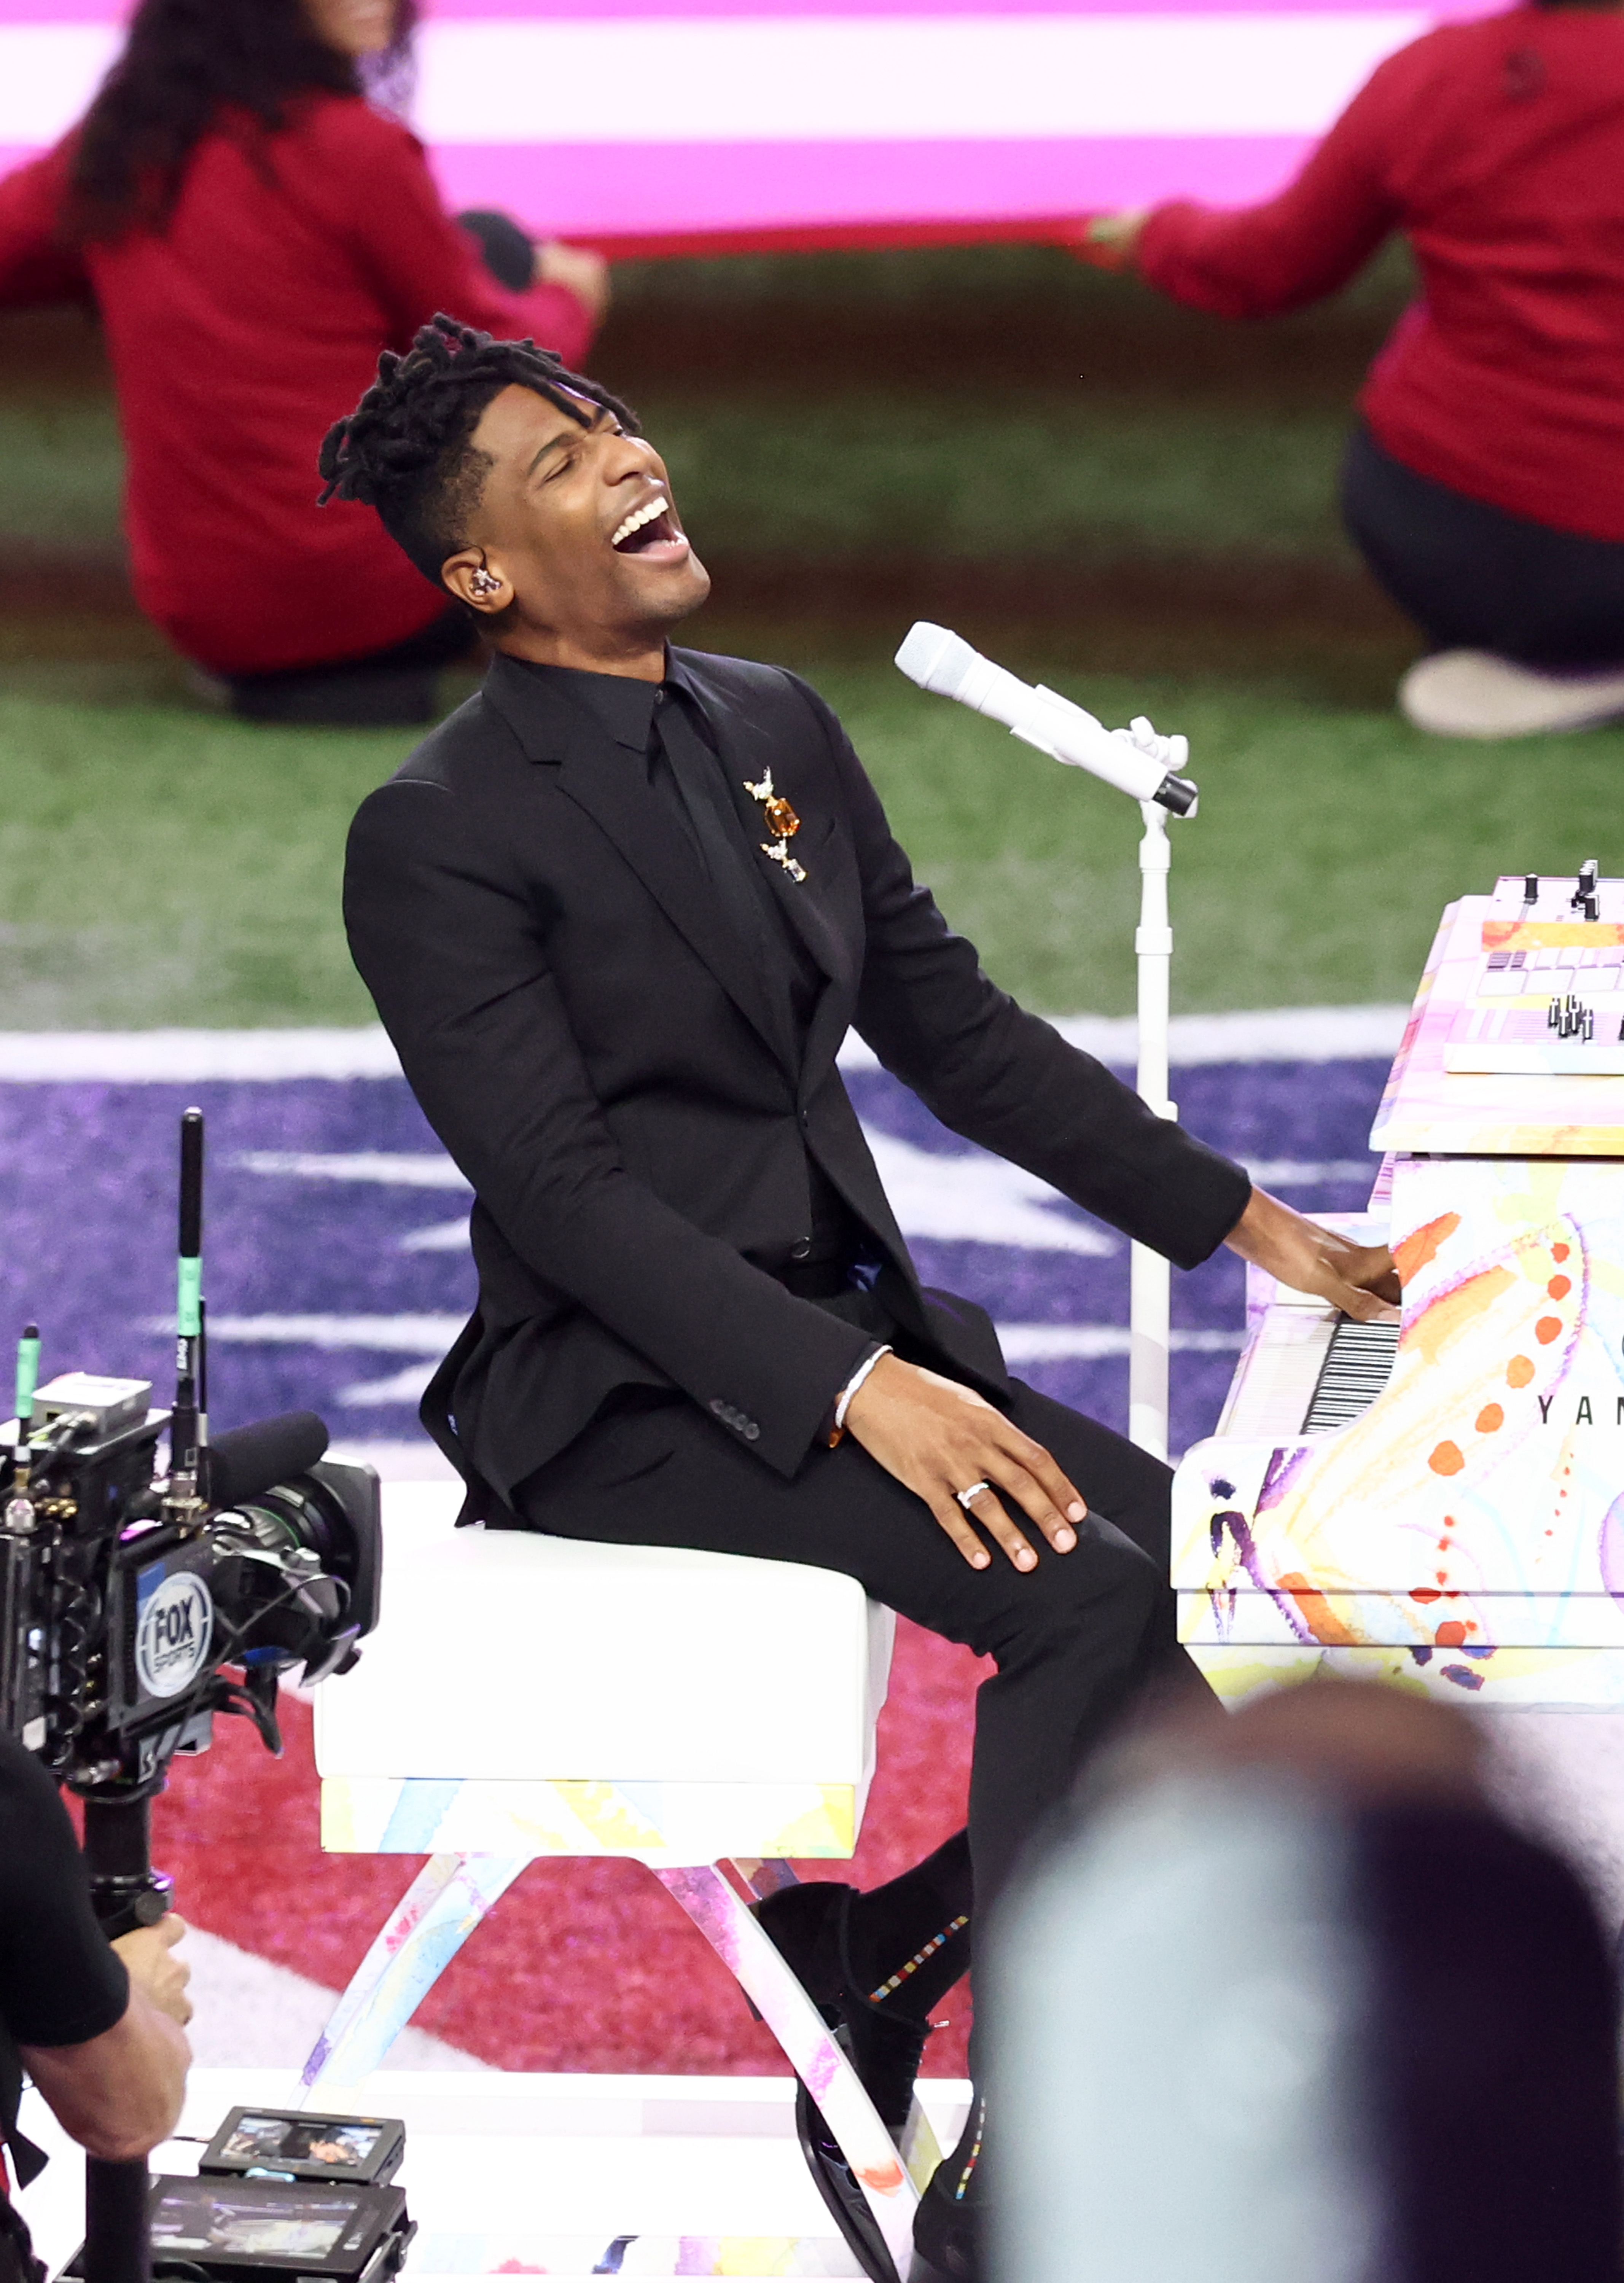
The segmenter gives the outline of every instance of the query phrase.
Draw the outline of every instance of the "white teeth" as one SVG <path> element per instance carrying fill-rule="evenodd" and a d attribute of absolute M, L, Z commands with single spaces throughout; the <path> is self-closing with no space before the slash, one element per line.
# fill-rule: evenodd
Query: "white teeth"
<path fill-rule="evenodd" d="M 656 496 L 625 518 L 612 536 L 611 546 L 618 547 L 631 535 L 666 511 L 668 503 L 664 495 Z"/>

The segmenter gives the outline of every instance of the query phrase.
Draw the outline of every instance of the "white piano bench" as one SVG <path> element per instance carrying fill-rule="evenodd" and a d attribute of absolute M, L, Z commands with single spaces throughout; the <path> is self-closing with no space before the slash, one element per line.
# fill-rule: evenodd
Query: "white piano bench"
<path fill-rule="evenodd" d="M 685 1550 L 595 1544 L 525 1532 L 455 1529 L 460 1486 L 405 1482 L 385 1486 L 383 1615 L 355 1669 L 315 1692 L 324 1850 L 431 1857 L 374 1942 L 306 2065 L 303 2084 L 326 2099 L 369 2077 L 449 1960 L 528 1861 L 543 1856 L 627 1856 L 644 1862 L 711 1944 L 767 2024 L 841 2146 L 902 2275 L 907 2273 L 914 2207 L 939 2154 L 918 2105 L 900 2154 L 812 2003 L 737 1890 L 759 1897 L 793 1878 L 785 1857 L 849 1858 L 862 1827 L 895 1623 L 847 1577 L 802 1566 Z"/>

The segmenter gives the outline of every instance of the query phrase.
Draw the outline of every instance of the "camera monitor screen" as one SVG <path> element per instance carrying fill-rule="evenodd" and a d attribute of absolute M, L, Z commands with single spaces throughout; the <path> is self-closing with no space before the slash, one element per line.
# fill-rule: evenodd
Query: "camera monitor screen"
<path fill-rule="evenodd" d="M 211 2175 L 272 2172 L 313 2181 L 379 2182 L 391 2178 L 404 2149 L 404 2126 L 400 2119 L 314 2114 L 241 2107 L 230 2110 L 201 2160 L 199 2170 Z"/>
<path fill-rule="evenodd" d="M 327 2182 L 293 2182 L 200 2176 L 194 2179 L 163 2178 L 153 2182 L 152 2244 L 156 2264 L 183 2261 L 192 2267 L 282 2264 L 308 2275 L 341 2279 L 360 2274 L 402 2202 L 399 2191 L 359 2186 L 345 2189 Z"/>

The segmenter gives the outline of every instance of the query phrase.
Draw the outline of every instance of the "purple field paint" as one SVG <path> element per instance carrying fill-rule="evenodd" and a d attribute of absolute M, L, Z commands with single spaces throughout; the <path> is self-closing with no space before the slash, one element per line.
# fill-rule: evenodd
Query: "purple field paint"
<path fill-rule="evenodd" d="M 465 1249 L 402 1250 L 405 1240 L 465 1212 L 465 1195 L 451 1188 L 251 1170 L 239 1161 L 250 1153 L 432 1155 L 437 1145 L 401 1080 L 193 1082 L 188 1086 L 44 1083 L 0 1085 L 0 1329 L 37 1320 L 43 1333 L 42 1377 L 71 1368 L 152 1376 L 161 1401 L 168 1397 L 173 1350 L 160 1326 L 171 1315 L 176 1141 L 180 1111 L 195 1101 L 209 1121 L 204 1284 L 213 1325 L 253 1318 L 328 1320 L 324 1337 L 219 1338 L 211 1353 L 211 1418 L 216 1430 L 291 1407 L 317 1409 L 340 1440 L 402 1440 L 416 1433 L 412 1392 L 379 1393 L 387 1382 L 423 1375 L 438 1350 L 402 1331 L 343 1335 L 332 1319 L 460 1319 L 472 1301 L 473 1274 Z M 1386 1066 L 1364 1062 L 1205 1065 L 1174 1073 L 1182 1122 L 1213 1145 L 1245 1159 L 1321 1164 L 1362 1160 Z M 1011 1244 L 918 1238 L 912 1248 L 925 1282 L 972 1297 L 1006 1327 L 1124 1327 L 1128 1317 L 1128 1248 L 1101 1257 Z M 1049 1356 L 1012 1365 L 1029 1383 L 1120 1429 L 1126 1425 L 1126 1357 Z M 868 1127 L 933 1152 L 963 1157 L 970 1146 L 945 1131 L 915 1097 L 882 1072 L 854 1071 L 847 1085 Z M 1226 1252 L 1174 1283 L 1175 1333 L 1239 1334 L 1243 1306 L 1241 1266 Z M 1173 1446 L 1179 1450 L 1212 1428 L 1235 1361 L 1233 1350 L 1183 1351 L 1173 1356 Z M 1370 1179 L 1279 1187 L 1288 1201 L 1308 1212 L 1362 1206 Z"/>

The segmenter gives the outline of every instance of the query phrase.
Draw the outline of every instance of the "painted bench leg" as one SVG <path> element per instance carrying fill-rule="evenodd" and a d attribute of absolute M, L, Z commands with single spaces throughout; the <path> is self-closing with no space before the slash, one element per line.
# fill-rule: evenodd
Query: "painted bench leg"
<path fill-rule="evenodd" d="M 303 2067 L 301 2084 L 307 2097 L 316 2087 L 351 2086 L 376 2069 L 430 1989 L 472 1932 L 531 1858 L 442 1854 L 430 1858 L 375 1938 Z"/>
<path fill-rule="evenodd" d="M 655 1869 L 654 1874 L 712 1945 L 763 2019 L 828 2124 L 857 2178 L 900 2275 L 908 2272 L 918 2193 L 940 2157 L 934 2136 L 917 2100 L 900 2154 L 852 2068 L 795 1975 L 717 1866 Z M 303 2098 L 359 2084 L 377 2069 L 425 1995 L 531 1858 L 440 1854 L 430 1858 L 376 1936 L 301 2072 Z M 775 1885 L 793 1878 L 787 1865 L 752 1866 Z"/>
<path fill-rule="evenodd" d="M 855 2176 L 901 2277 L 909 2273 L 918 2191 L 859 2079 L 796 1976 L 717 1866 L 655 1869 L 654 1874 L 707 1938 L 756 2008 L 824 2118 Z"/>
<path fill-rule="evenodd" d="M 899 2144 L 903 2163 L 917 2190 L 922 2194 L 943 2156 L 933 2126 L 916 2092 Z M 792 1864 L 785 1858 L 733 1858 L 730 1865 L 758 1901 L 800 1882 Z"/>

